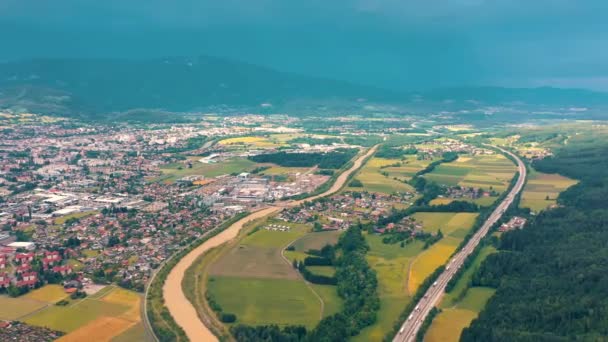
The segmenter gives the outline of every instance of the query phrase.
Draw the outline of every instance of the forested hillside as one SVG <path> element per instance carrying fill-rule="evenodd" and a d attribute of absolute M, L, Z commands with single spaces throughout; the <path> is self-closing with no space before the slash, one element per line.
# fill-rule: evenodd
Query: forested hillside
<path fill-rule="evenodd" d="M 525 229 L 504 234 L 500 242 L 501 252 L 488 257 L 474 277 L 474 285 L 496 287 L 497 291 L 480 315 L 462 334 L 461 341 L 549 341 L 572 340 L 598 341 L 607 339 L 608 332 L 608 209 L 606 202 L 608 195 L 608 144 L 597 145 L 573 143 L 555 156 L 536 163 L 534 167 L 543 172 L 557 172 L 569 177 L 579 179 L 580 183 L 561 194 L 558 201 L 563 207 L 544 212 L 530 222 Z"/>

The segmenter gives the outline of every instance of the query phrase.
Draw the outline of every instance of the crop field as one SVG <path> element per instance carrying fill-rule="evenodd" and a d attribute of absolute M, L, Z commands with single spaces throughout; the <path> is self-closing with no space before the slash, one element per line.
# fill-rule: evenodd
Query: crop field
<path fill-rule="evenodd" d="M 12 298 L 5 295 L 1 295 L 0 298 L 0 320 L 10 320 L 8 321 L 16 320 L 19 318 L 41 309 L 48 305 L 48 303 L 24 297 Z"/>
<path fill-rule="evenodd" d="M 225 139 L 218 142 L 218 144 L 223 145 L 238 145 L 251 146 L 261 148 L 272 148 L 280 146 L 284 144 L 277 139 L 260 136 L 247 136 L 243 137 L 238 137 Z"/>
<path fill-rule="evenodd" d="M 427 342 L 459 341 L 462 330 L 470 325 L 470 324 L 478 315 L 495 291 L 494 289 L 481 287 L 473 287 L 468 290 L 464 298 L 454 306 L 448 308 L 444 308 L 442 312 L 435 318 L 425 336 L 424 341 Z"/>
<path fill-rule="evenodd" d="M 363 184 L 363 188 L 355 188 L 349 187 L 348 190 L 356 191 L 367 190 L 365 191 L 384 193 L 390 194 L 396 192 L 413 192 L 413 188 L 409 185 L 399 181 L 392 179 L 392 177 L 387 177 L 381 174 L 382 171 L 381 166 L 390 165 L 400 161 L 396 159 L 371 158 L 368 162 L 358 173 L 355 178 L 361 181 Z"/>
<path fill-rule="evenodd" d="M 193 175 L 209 177 L 214 177 L 226 174 L 237 173 L 249 171 L 255 168 L 257 164 L 245 158 L 236 158 L 217 163 L 206 164 L 198 162 L 197 158 L 193 158 L 192 161 L 193 168 L 188 168 L 184 165 L 167 165 L 161 169 L 163 175 L 152 180 L 155 181 L 162 181 L 166 183 L 173 183 L 178 179 L 187 176 L 193 176 Z"/>
<path fill-rule="evenodd" d="M 59 217 L 54 220 L 54 224 L 57 225 L 62 225 L 69 219 L 75 218 L 78 219 L 86 217 L 100 213 L 97 211 L 85 211 L 87 212 L 82 212 L 74 213 L 60 217 Z"/>
<path fill-rule="evenodd" d="M 496 252 L 496 248 L 492 246 L 484 246 L 484 247 L 479 254 L 475 259 L 471 265 L 466 269 L 451 292 L 445 294 L 442 300 L 441 305 L 442 308 L 448 308 L 453 306 L 457 304 L 462 293 L 468 290 L 468 287 L 473 275 L 487 256 Z"/>
<path fill-rule="evenodd" d="M 236 246 L 228 251 L 212 265 L 209 270 L 209 274 L 216 275 L 239 277 L 262 278 L 273 278 L 298 279 L 298 275 L 291 265 L 286 263 L 281 256 L 282 248 L 298 237 L 298 232 L 280 232 L 261 230 L 249 236 L 248 236 Z M 304 232 L 299 233 L 303 236 Z"/>
<path fill-rule="evenodd" d="M 548 174 L 532 171 L 524 188 L 520 205 L 520 207 L 530 208 L 533 212 L 538 212 L 555 204 L 559 193 L 565 190 L 569 187 L 577 183 L 577 181 L 557 174 Z"/>
<path fill-rule="evenodd" d="M 304 325 L 312 329 L 320 319 L 321 311 L 320 302 L 304 282 L 298 279 L 294 280 L 284 279 L 263 279 L 238 277 L 214 276 L 209 279 L 207 286 L 209 291 L 221 306 L 224 312 L 233 313 L 237 316 L 237 323 L 252 325 L 277 324 L 279 325 L 298 324 Z"/>
<path fill-rule="evenodd" d="M 451 236 L 463 238 L 471 227 L 472 227 L 478 214 L 476 213 L 450 213 L 428 212 L 418 212 L 413 215 L 414 218 L 423 225 L 423 230 L 427 232 L 435 233 L 440 229 L 445 236 Z"/>
<path fill-rule="evenodd" d="M 32 291 L 23 296 L 25 298 L 31 299 L 39 301 L 53 304 L 59 301 L 68 297 L 63 287 L 59 285 L 50 284 L 37 289 Z"/>
<path fill-rule="evenodd" d="M 326 285 L 310 284 L 316 293 L 323 299 L 324 305 L 323 318 L 339 312 L 342 310 L 343 301 L 338 295 L 336 286 Z"/>
<path fill-rule="evenodd" d="M 424 251 L 412 262 L 408 282 L 408 289 L 410 293 L 414 293 L 426 278 L 430 275 L 440 266 L 445 264 L 456 249 L 462 239 L 458 239 L 450 237 L 445 237 Z"/>
<path fill-rule="evenodd" d="M 387 331 L 391 329 L 394 322 L 408 302 L 410 298 L 407 286 L 408 282 L 408 271 L 410 264 L 414 257 L 422 251 L 423 244 L 418 241 L 409 244 L 402 248 L 399 244 L 383 244 L 381 236 L 367 234 L 366 239 L 371 248 L 366 257 L 371 267 L 377 272 L 378 284 L 378 293 L 380 298 L 381 306 L 378 315 L 377 322 L 371 326 L 366 328 L 357 336 L 352 339 L 355 341 L 381 341 Z"/>
<path fill-rule="evenodd" d="M 400 166 L 392 166 L 386 167 L 382 170 L 389 173 L 390 178 L 396 177 L 404 180 L 408 180 L 412 177 L 418 172 L 422 170 L 428 166 L 433 160 L 418 160 L 416 155 L 408 155 L 404 160 L 400 160 L 394 159 L 394 161 L 400 163 Z M 389 163 L 390 165 L 395 163 Z"/>
<path fill-rule="evenodd" d="M 51 306 L 32 315 L 26 318 L 25 322 L 32 325 L 45 326 L 57 330 L 65 332 L 70 332 L 75 330 L 86 324 L 104 316 L 118 316 L 127 311 L 129 307 L 125 305 L 113 304 L 95 300 L 86 299 L 68 306 Z"/>
<path fill-rule="evenodd" d="M 96 340 L 108 341 L 141 322 L 140 313 L 140 295 L 134 292 L 112 286 L 108 286 L 96 294 L 82 300 L 72 301 L 66 306 L 49 305 L 38 311 L 32 310 L 32 313 L 23 319 L 28 324 L 43 326 L 68 333 L 60 341 L 80 341 L 90 339 L 94 335 Z M 59 294 L 47 285 L 37 293 L 31 293 L 33 297 L 51 299 Z M 32 300 L 24 298 L 22 300 Z M 143 338 L 143 333 L 139 338 Z"/>
<path fill-rule="evenodd" d="M 311 249 L 320 249 L 328 244 L 337 244 L 339 237 L 342 233 L 342 231 L 324 231 L 322 232 L 316 232 L 308 234 L 298 239 L 293 245 L 296 251 L 301 251 L 305 252 Z"/>
<path fill-rule="evenodd" d="M 457 185 L 469 187 L 480 188 L 487 190 L 493 189 L 500 192 L 505 191 L 516 170 L 515 165 L 509 160 L 501 155 L 479 155 L 477 156 L 463 156 L 451 163 L 443 163 L 430 173 L 425 175 L 425 177 L 438 183 L 453 186 Z"/>
<path fill-rule="evenodd" d="M 125 342 L 142 341 L 144 340 L 145 332 L 143 324 L 141 322 L 134 325 L 120 334 L 114 337 L 109 341 L 114 342 Z"/>

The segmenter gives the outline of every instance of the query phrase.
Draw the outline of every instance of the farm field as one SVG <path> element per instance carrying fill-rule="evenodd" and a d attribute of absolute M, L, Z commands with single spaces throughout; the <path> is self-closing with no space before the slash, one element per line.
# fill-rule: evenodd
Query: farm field
<path fill-rule="evenodd" d="M 521 200 L 520 207 L 529 208 L 534 212 L 538 212 L 556 204 L 556 200 L 560 192 L 577 183 L 577 181 L 557 174 L 547 174 L 532 170 L 531 171 L 528 180 L 524 188 Z"/>
<path fill-rule="evenodd" d="M 209 177 L 214 177 L 226 174 L 237 173 L 249 171 L 255 168 L 257 164 L 245 158 L 235 158 L 221 162 L 206 164 L 198 162 L 199 157 L 191 157 L 193 168 L 188 168 L 184 165 L 165 165 L 161 170 L 163 175 L 152 180 L 155 181 L 162 181 L 166 183 L 173 183 L 178 179 L 187 176 L 193 176 L 193 175 Z"/>
<path fill-rule="evenodd" d="M 45 307 L 34 308 L 29 315 L 22 320 L 29 324 L 47 327 L 68 333 L 59 340 L 62 341 L 82 341 L 95 336 L 96 340 L 108 341 L 141 322 L 140 313 L 140 294 L 112 286 L 108 286 L 96 294 L 81 300 L 72 301 L 66 306 L 61 306 L 45 303 Z M 58 293 L 55 288 L 44 289 L 30 294 L 36 298 L 54 299 L 58 297 Z M 33 300 L 28 298 L 16 298 L 20 300 Z M 142 332 L 140 339 L 144 337 Z"/>
<path fill-rule="evenodd" d="M 377 272 L 378 284 L 378 292 L 381 304 L 376 323 L 362 330 L 361 333 L 353 338 L 354 341 L 381 341 L 387 331 L 391 329 L 395 321 L 410 299 L 410 294 L 407 287 L 408 279 L 408 270 L 411 262 L 422 250 L 423 245 L 420 241 L 416 241 L 402 248 L 399 244 L 383 244 L 381 236 L 366 234 L 365 237 L 370 247 L 366 257 L 371 267 Z"/>
<path fill-rule="evenodd" d="M 455 342 L 459 341 L 460 335 L 463 329 L 469 326 L 472 321 L 476 318 L 494 292 L 495 290 L 490 288 L 474 287 L 468 290 L 464 298 L 458 302 L 455 306 L 444 308 L 442 312 L 437 315 L 433 321 L 426 334 L 424 340 L 426 342 Z"/>
<path fill-rule="evenodd" d="M 342 231 L 324 231 L 322 232 L 316 232 L 305 235 L 292 244 L 295 248 L 296 251 L 301 251 L 305 252 L 311 249 L 320 249 L 328 244 L 336 244 L 340 235 L 342 234 Z"/>
<path fill-rule="evenodd" d="M 472 279 L 473 275 L 487 256 L 496 252 L 496 248 L 490 245 L 482 247 L 483 248 L 470 266 L 466 269 L 457 283 L 454 288 L 450 292 L 445 294 L 442 300 L 440 307 L 443 308 L 448 308 L 456 305 L 460 297 L 464 292 L 468 290 L 469 283 Z"/>
<path fill-rule="evenodd" d="M 32 291 L 22 296 L 29 299 L 36 300 L 53 304 L 59 301 L 68 297 L 63 287 L 59 285 L 50 284 L 37 289 Z"/>
<path fill-rule="evenodd" d="M 404 160 L 393 159 L 401 165 L 399 166 L 392 166 L 386 167 L 382 170 L 389 173 L 390 178 L 396 177 L 403 180 L 408 180 L 412 177 L 418 172 L 422 170 L 428 166 L 434 160 L 418 160 L 416 155 L 407 155 Z"/>
<path fill-rule="evenodd" d="M 49 303 L 27 298 L 23 297 L 13 298 L 3 295 L 0 298 L 0 320 L 16 320 L 24 316 L 41 309 L 48 305 Z"/>
<path fill-rule="evenodd" d="M 84 211 L 86 212 L 82 212 L 74 213 L 59 217 L 55 219 L 54 220 L 54 224 L 57 225 L 62 225 L 68 220 L 74 218 L 78 219 L 86 217 L 100 213 L 97 211 Z"/>
<path fill-rule="evenodd" d="M 468 187 L 481 188 L 485 190 L 493 189 L 499 192 L 506 190 L 510 181 L 514 175 L 516 168 L 512 162 L 502 155 L 495 154 L 495 155 L 462 156 L 454 162 L 441 164 L 430 173 L 426 174 L 425 178 L 429 179 L 441 184 L 453 186 L 458 185 Z"/>
<path fill-rule="evenodd" d="M 208 290 L 213 296 L 215 300 L 222 307 L 223 312 L 232 313 L 237 316 L 237 323 L 252 325 L 275 324 L 281 325 L 294 324 L 300 324 L 312 329 L 320 319 L 321 311 L 320 302 L 301 279 L 292 280 L 288 279 L 269 279 L 221 276 L 212 276 L 207 284 Z"/>
<path fill-rule="evenodd" d="M 414 293 L 422 282 L 438 267 L 445 264 L 474 224 L 478 213 L 428 213 L 420 212 L 413 215 L 415 219 L 423 224 L 423 230 L 435 233 L 440 228 L 445 237 L 439 241 L 420 253 L 413 262 L 409 271 L 408 290 L 410 293 Z"/>
<path fill-rule="evenodd" d="M 256 325 L 276 323 L 280 325 L 289 324 L 302 324 L 312 329 L 322 317 L 341 311 L 342 300 L 338 297 L 336 287 L 310 284 L 305 283 L 297 271 L 291 266 L 291 259 L 303 260 L 307 255 L 305 250 L 322 248 L 325 244 L 337 241 L 340 232 L 332 232 L 310 233 L 311 227 L 307 225 L 290 223 L 270 219 L 259 223 L 239 241 L 224 252 L 210 265 L 207 286 L 208 292 L 224 311 L 236 314 L 238 323 Z M 334 275 L 335 268 L 326 267 L 310 267 L 311 271 L 318 274 Z M 291 227 L 290 231 L 275 231 L 262 229 L 271 224 Z M 285 251 L 286 261 L 280 253 L 292 243 L 296 251 Z M 323 313 L 320 301 L 315 292 L 324 302 Z"/>
<path fill-rule="evenodd" d="M 440 229 L 445 236 L 451 236 L 459 238 L 463 238 L 467 234 L 468 230 L 472 227 L 478 214 L 476 213 L 452 213 L 430 212 L 419 212 L 412 215 L 418 222 L 422 223 L 424 232 L 436 233 Z"/>
<path fill-rule="evenodd" d="M 399 162 L 401 160 L 395 159 L 371 158 L 367 163 L 358 173 L 355 178 L 363 183 L 363 188 L 358 188 L 348 187 L 347 190 L 356 191 L 366 191 L 390 194 L 396 192 L 414 192 L 413 188 L 409 185 L 399 181 L 392 179 L 392 177 L 387 177 L 381 174 L 382 170 L 381 167 Z"/>
<path fill-rule="evenodd" d="M 278 147 L 284 145 L 284 143 L 275 138 L 271 137 L 257 136 L 246 136 L 242 137 L 236 137 L 232 138 L 224 139 L 218 142 L 219 145 L 236 145 L 251 146 L 261 148 L 273 148 Z"/>
<path fill-rule="evenodd" d="M 244 237 L 237 245 L 230 249 L 209 267 L 209 275 L 216 276 L 249 277 L 254 278 L 267 278 L 300 279 L 296 270 L 282 258 L 281 253 L 282 249 L 288 246 L 291 242 L 304 235 L 311 229 L 306 225 L 285 223 L 283 222 L 276 224 L 288 225 L 293 228 L 287 232 L 265 230 L 263 227 L 274 222 L 270 221 L 261 224 L 260 229 Z"/>

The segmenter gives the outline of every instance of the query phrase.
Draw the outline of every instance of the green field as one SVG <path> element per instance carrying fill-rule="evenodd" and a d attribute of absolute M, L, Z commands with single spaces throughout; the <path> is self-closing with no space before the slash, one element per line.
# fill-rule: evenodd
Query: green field
<path fill-rule="evenodd" d="M 468 290 L 464 298 L 455 305 L 448 308 L 444 308 L 440 314 L 436 316 L 425 336 L 424 342 L 455 342 L 459 341 L 460 335 L 463 329 L 469 326 L 470 324 L 478 315 L 492 295 L 494 294 L 495 290 L 490 288 L 474 287 Z"/>
<path fill-rule="evenodd" d="M 0 320 L 16 320 L 21 317 L 27 315 L 48 305 L 48 303 L 36 300 L 23 297 L 13 298 L 3 295 L 0 298 Z"/>
<path fill-rule="evenodd" d="M 418 172 L 422 170 L 428 166 L 433 160 L 418 160 L 416 155 L 407 155 L 404 160 L 398 161 L 400 160 L 392 159 L 391 160 L 399 163 L 399 166 L 391 166 L 383 168 L 382 170 L 389 173 L 390 178 L 396 177 L 402 180 L 408 180 L 412 177 Z"/>
<path fill-rule="evenodd" d="M 320 302 L 304 282 L 298 279 L 294 280 L 280 279 L 259 279 L 235 277 L 212 276 L 207 284 L 208 290 L 222 307 L 223 311 L 236 314 L 238 323 L 253 325 L 276 324 L 281 325 L 300 324 L 312 329 L 320 319 L 321 311 Z"/>
<path fill-rule="evenodd" d="M 54 219 L 54 224 L 56 225 L 60 225 L 64 224 L 67 220 L 72 219 L 78 219 L 86 217 L 100 213 L 97 211 L 86 211 L 84 212 L 79 212 L 70 214 Z"/>
<path fill-rule="evenodd" d="M 378 293 L 380 298 L 381 306 L 378 315 L 377 322 L 371 326 L 363 329 L 359 335 L 353 338 L 354 341 L 381 341 L 387 331 L 391 329 L 395 321 L 410 299 L 410 294 L 407 289 L 408 279 L 408 271 L 410 264 L 414 257 L 422 251 L 423 244 L 418 240 L 402 248 L 399 244 L 383 244 L 381 235 L 367 235 L 365 236 L 370 248 L 366 257 L 371 267 L 377 272 L 378 284 Z"/>
<path fill-rule="evenodd" d="M 114 338 L 112 338 L 111 342 L 127 342 L 140 341 L 144 341 L 145 332 L 144 328 L 143 323 L 138 323 L 133 326 Z"/>
<path fill-rule="evenodd" d="M 26 298 L 54 304 L 59 301 L 68 297 L 63 287 L 59 285 L 54 285 L 50 284 L 30 292 L 23 297 Z"/>
<path fill-rule="evenodd" d="M 428 212 L 419 212 L 412 215 L 418 222 L 422 223 L 424 231 L 428 232 L 435 233 L 440 229 L 445 236 L 451 236 L 459 238 L 463 238 L 471 227 L 472 227 L 478 214 L 476 213 L 450 213 Z"/>
<path fill-rule="evenodd" d="M 328 244 L 336 244 L 340 235 L 342 234 L 342 231 L 324 231 L 322 232 L 316 232 L 307 234 L 296 241 L 293 245 L 296 251 L 301 251 L 305 252 L 311 249 L 320 249 Z"/>
<path fill-rule="evenodd" d="M 103 316 L 117 316 L 124 313 L 130 309 L 130 306 L 111 303 L 90 299 L 86 299 L 67 306 L 51 306 L 27 317 L 24 321 L 29 324 L 46 327 L 65 332 L 70 332 L 94 320 Z"/>
<path fill-rule="evenodd" d="M 260 229 L 244 237 L 239 243 L 224 254 L 221 258 L 211 265 L 209 272 L 210 275 L 256 278 L 275 278 L 298 279 L 298 274 L 291 265 L 284 261 L 281 255 L 282 250 L 286 247 L 293 241 L 307 233 L 311 229 L 307 225 L 283 223 L 283 222 L 276 224 L 287 225 L 293 228 L 287 232 L 265 230 L 262 228 L 270 224 L 275 224 L 274 220 L 260 224 Z"/>
<path fill-rule="evenodd" d="M 459 298 L 467 289 L 474 273 L 479 267 L 483 261 L 487 256 L 496 252 L 496 248 L 490 245 L 484 246 L 473 262 L 464 272 L 453 289 L 448 293 L 445 294 L 442 300 L 441 305 L 442 308 L 446 308 L 454 306 L 458 302 Z"/>
<path fill-rule="evenodd" d="M 499 192 L 506 190 L 511 179 L 516 171 L 515 165 L 504 156 L 496 154 L 497 155 L 484 155 L 470 156 L 464 155 L 455 161 L 450 163 L 444 163 L 435 168 L 432 172 L 425 175 L 425 178 L 432 180 L 438 183 L 453 186 L 457 185 L 469 187 L 480 188 L 487 190 L 493 189 Z"/>
<path fill-rule="evenodd" d="M 193 175 L 209 177 L 214 177 L 226 174 L 239 173 L 249 171 L 255 168 L 257 164 L 245 158 L 236 158 L 217 163 L 206 164 L 198 162 L 199 157 L 191 157 L 193 168 L 188 168 L 184 165 L 178 164 L 171 164 L 160 167 L 163 175 L 153 180 L 154 181 L 162 181 L 168 183 L 174 182 L 180 178 Z"/>
<path fill-rule="evenodd" d="M 357 174 L 355 178 L 359 180 L 364 184 L 363 188 L 355 188 L 349 187 L 348 190 L 357 191 L 365 190 L 366 191 L 390 194 L 396 192 L 414 192 L 413 188 L 408 184 L 395 180 L 391 176 L 386 177 L 379 172 L 383 171 L 380 167 L 399 162 L 399 160 L 397 159 L 371 158 L 367 163 Z"/>
<path fill-rule="evenodd" d="M 569 187 L 577 183 L 577 181 L 557 174 L 546 174 L 533 170 L 528 174 L 528 179 L 523 192 L 520 207 L 529 208 L 535 212 L 539 212 L 555 204 L 559 193 L 565 190 Z"/>
<path fill-rule="evenodd" d="M 310 285 L 318 295 L 323 299 L 324 305 L 323 318 L 339 312 L 342 310 L 343 301 L 338 295 L 336 286 L 327 285 L 323 285 L 311 284 Z"/>

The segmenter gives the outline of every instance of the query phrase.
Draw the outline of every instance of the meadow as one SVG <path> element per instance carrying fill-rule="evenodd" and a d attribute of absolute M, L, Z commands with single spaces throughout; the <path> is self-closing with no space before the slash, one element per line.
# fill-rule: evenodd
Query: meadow
<path fill-rule="evenodd" d="M 99 340 L 108 340 L 119 335 L 142 321 L 139 313 L 141 296 L 134 292 L 112 286 L 108 286 L 96 294 L 81 300 L 69 300 L 68 305 L 64 306 L 53 305 L 56 301 L 66 298 L 65 293 L 56 285 L 49 285 L 18 298 L 13 298 L 13 303 L 4 301 L 5 297 L 0 297 L 1 308 L 8 308 L 7 304 L 14 305 L 20 309 L 19 315 L 23 316 L 22 320 L 28 324 L 47 327 L 68 333 L 59 340 L 62 341 L 80 341 L 88 339 L 94 336 Z M 27 306 L 35 302 L 40 304 Z M 24 313 L 26 307 L 29 312 Z"/>
<path fill-rule="evenodd" d="M 465 155 L 461 156 L 454 162 L 441 164 L 431 172 L 425 175 L 425 178 L 441 184 L 453 186 L 459 185 L 461 186 L 479 188 L 486 190 L 492 189 L 501 192 L 505 190 L 516 171 L 515 165 L 505 157 L 499 154 L 491 155 L 479 155 L 475 156 Z"/>
<path fill-rule="evenodd" d="M 348 187 L 347 190 L 354 191 L 363 191 L 376 192 L 390 194 L 396 192 L 413 192 L 414 190 L 410 185 L 394 179 L 390 176 L 385 176 L 380 173 L 384 170 L 380 167 L 397 163 L 401 160 L 395 159 L 371 158 L 366 164 L 357 174 L 355 178 L 363 183 L 363 188 L 352 187 Z"/>
<path fill-rule="evenodd" d="M 274 139 L 270 137 L 260 136 L 244 136 L 242 137 L 236 137 L 232 138 L 224 139 L 218 142 L 219 145 L 223 145 L 227 146 L 232 145 L 237 145 L 250 146 L 258 148 L 272 148 L 279 147 L 285 144 L 277 139 Z"/>
<path fill-rule="evenodd" d="M 464 297 L 458 303 L 453 306 L 442 309 L 442 312 L 437 315 L 433 321 L 426 334 L 424 340 L 426 342 L 455 342 L 459 341 L 460 335 L 463 329 L 469 326 L 470 324 L 478 315 L 495 291 L 494 289 L 481 287 L 474 287 L 469 289 Z"/>
<path fill-rule="evenodd" d="M 196 175 L 197 176 L 214 177 L 226 174 L 239 173 L 253 170 L 257 164 L 245 158 L 235 158 L 220 162 L 206 164 L 198 162 L 199 157 L 192 157 L 191 159 L 193 167 L 189 169 L 186 165 L 178 164 L 174 164 L 164 165 L 161 169 L 162 175 L 152 181 L 162 181 L 166 183 L 172 183 L 183 177 Z"/>
<path fill-rule="evenodd" d="M 219 256 L 210 264 L 206 286 L 208 292 L 221 307 L 223 311 L 236 314 L 238 323 L 250 325 L 273 324 L 285 325 L 292 324 L 302 324 L 312 329 L 321 318 L 340 311 L 342 304 L 342 299 L 338 297 L 335 286 L 318 285 L 306 283 L 292 266 L 291 261 L 295 259 L 302 260 L 307 256 L 306 250 L 322 248 L 326 243 L 336 243 L 340 232 L 325 232 L 313 233 L 309 225 L 289 223 L 269 219 L 257 223 L 234 244 L 220 252 Z M 328 266 L 310 268 L 310 272 L 327 275 L 333 275 L 335 268 Z M 270 224 L 279 224 L 291 227 L 290 231 L 283 232 L 262 229 Z M 284 249 L 290 245 L 294 246 L 295 251 L 285 251 L 283 256 Z"/>
<path fill-rule="evenodd" d="M 445 236 L 450 236 L 458 238 L 464 238 L 473 225 L 478 214 L 476 213 L 452 213 L 430 212 L 419 212 L 412 215 L 412 217 L 422 224 L 424 232 L 437 233 L 440 229 Z"/>
<path fill-rule="evenodd" d="M 362 330 L 361 333 L 353 338 L 354 341 L 381 341 L 387 331 L 391 329 L 395 320 L 403 309 L 410 302 L 410 294 L 407 287 L 408 281 L 408 271 L 411 261 L 422 251 L 423 245 L 419 240 L 402 247 L 398 244 L 383 244 L 381 236 L 366 234 L 365 237 L 370 249 L 367 254 L 366 258 L 371 267 L 376 271 L 378 282 L 378 292 L 381 304 L 376 323 Z"/>
<path fill-rule="evenodd" d="M 275 324 L 281 325 L 298 324 L 304 325 L 310 328 L 314 327 L 321 317 L 321 303 L 301 279 L 279 279 L 215 276 L 211 276 L 207 284 L 208 290 L 221 306 L 224 312 L 236 314 L 238 323 L 252 325 Z"/>
<path fill-rule="evenodd" d="M 555 204 L 559 193 L 565 190 L 569 187 L 576 184 L 578 181 L 556 174 L 549 174 L 543 173 L 533 170 L 529 174 L 528 179 L 523 192 L 520 207 L 529 208 L 535 212 L 539 212 Z"/>

